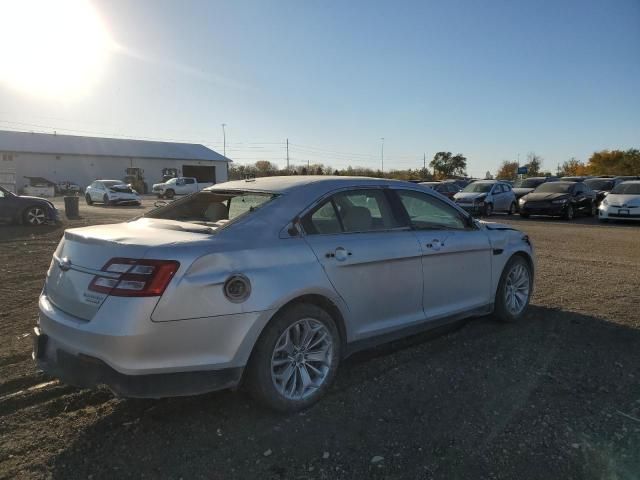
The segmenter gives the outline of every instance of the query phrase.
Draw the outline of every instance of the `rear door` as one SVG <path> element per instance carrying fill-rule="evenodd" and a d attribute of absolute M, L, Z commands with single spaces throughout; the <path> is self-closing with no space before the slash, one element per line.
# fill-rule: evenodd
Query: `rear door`
<path fill-rule="evenodd" d="M 423 306 L 426 319 L 431 320 L 470 310 L 490 303 L 491 267 L 491 247 L 487 233 L 469 224 L 463 214 L 454 207 L 433 196 L 423 192 L 405 189 L 394 189 L 408 217 L 421 246 L 423 278 Z"/>
<path fill-rule="evenodd" d="M 306 233 L 305 239 L 314 252 L 338 294 L 342 297 L 349 309 L 354 340 L 385 332 L 424 320 L 422 305 L 422 280 L 421 251 L 415 235 L 394 215 L 386 191 L 381 188 L 367 188 L 340 192 L 325 200 L 303 217 L 302 223 Z"/>

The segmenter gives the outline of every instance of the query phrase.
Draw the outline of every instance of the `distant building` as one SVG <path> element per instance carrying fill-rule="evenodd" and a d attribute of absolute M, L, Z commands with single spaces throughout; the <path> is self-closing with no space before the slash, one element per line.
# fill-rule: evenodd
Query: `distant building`
<path fill-rule="evenodd" d="M 144 182 L 150 189 L 152 184 L 162 181 L 162 171 L 166 168 L 176 169 L 179 176 L 192 176 L 203 182 L 223 183 L 228 180 L 228 165 L 231 160 L 220 154 L 200 144 L 195 144 L 64 135 L 6 131 L 0 131 L 0 157 L 6 165 L 15 170 L 15 180 L 17 189 L 23 188 L 29 181 L 24 177 L 42 177 L 54 183 L 73 182 L 84 188 L 96 179 L 112 179 L 121 180 L 125 178 L 127 168 L 135 167 L 143 170 Z"/>

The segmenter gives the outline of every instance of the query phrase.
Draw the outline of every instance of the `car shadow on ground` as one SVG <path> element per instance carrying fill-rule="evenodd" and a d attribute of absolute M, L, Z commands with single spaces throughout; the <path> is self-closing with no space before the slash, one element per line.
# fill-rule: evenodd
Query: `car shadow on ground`
<path fill-rule="evenodd" d="M 222 392 L 193 397 L 158 400 L 125 400 L 111 398 L 96 409 L 96 420 L 52 461 L 53 478 L 169 477 L 174 478 L 406 478 L 633 478 L 640 469 L 640 331 L 589 316 L 532 306 L 523 322 L 502 325 L 490 317 L 475 319 L 445 335 L 423 334 L 350 357 L 341 367 L 335 385 L 320 403 L 304 412 L 287 416 L 261 408 L 243 392 Z"/>

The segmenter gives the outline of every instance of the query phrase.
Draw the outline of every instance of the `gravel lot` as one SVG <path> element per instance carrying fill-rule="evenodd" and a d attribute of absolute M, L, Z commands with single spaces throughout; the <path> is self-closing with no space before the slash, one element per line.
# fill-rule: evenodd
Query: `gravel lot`
<path fill-rule="evenodd" d="M 640 479 L 640 225 L 599 225 L 590 218 L 569 223 L 559 220 L 529 220 L 500 216 L 493 219 L 517 225 L 532 237 L 538 256 L 536 291 L 526 320 L 516 325 L 502 325 L 489 318 L 475 319 L 444 331 L 432 332 L 356 355 L 343 364 L 334 387 L 323 401 L 306 412 L 286 417 L 260 408 L 243 392 L 222 392 L 195 397 L 154 401 L 116 399 L 106 390 L 82 391 L 60 384 L 36 371 L 31 361 L 29 333 L 37 317 L 37 298 L 53 252 L 63 231 L 60 227 L 0 226 L 0 478 L 255 478 L 268 479 L 401 478 Z M 145 208 L 88 206 L 81 204 L 81 219 L 66 222 L 67 227 L 112 222 L 141 214 Z"/>

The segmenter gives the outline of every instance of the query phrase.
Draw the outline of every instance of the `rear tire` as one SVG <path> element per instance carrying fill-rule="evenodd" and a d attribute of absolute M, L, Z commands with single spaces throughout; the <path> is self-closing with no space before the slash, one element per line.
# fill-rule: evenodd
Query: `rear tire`
<path fill-rule="evenodd" d="M 530 265 L 521 255 L 514 255 L 507 263 L 502 273 L 496 294 L 495 301 L 495 315 L 500 321 L 507 322 L 515 322 L 522 318 L 529 304 L 533 283 L 533 277 Z"/>
<path fill-rule="evenodd" d="M 324 395 L 334 379 L 341 355 L 341 340 L 336 324 L 327 312 L 316 305 L 300 303 L 293 305 L 278 313 L 265 328 L 255 346 L 247 367 L 246 380 L 248 389 L 257 400 L 270 408 L 283 412 L 294 412 L 307 408 L 316 402 Z M 307 357 L 308 352 L 314 357 Z"/>
<path fill-rule="evenodd" d="M 103 197 L 103 204 L 106 206 L 110 205 L 110 202 L 108 197 L 106 193 Z"/>
<path fill-rule="evenodd" d="M 85 198 L 87 205 L 92 205 L 93 203 L 93 202 L 89 194 L 87 194 L 86 193 Z"/>

